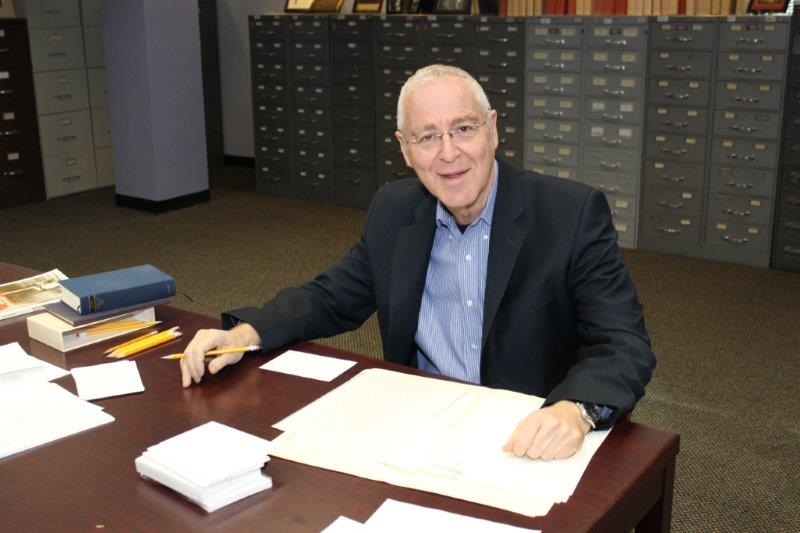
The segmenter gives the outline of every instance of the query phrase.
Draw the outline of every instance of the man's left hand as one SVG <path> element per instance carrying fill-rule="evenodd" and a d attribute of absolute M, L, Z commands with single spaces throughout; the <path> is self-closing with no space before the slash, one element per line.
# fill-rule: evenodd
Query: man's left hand
<path fill-rule="evenodd" d="M 520 457 L 526 456 L 532 459 L 541 459 L 545 460 L 562 459 L 570 457 L 580 449 L 585 435 L 592 428 L 581 416 L 579 408 L 571 401 L 560 401 L 552 405 L 539 409 L 533 412 L 520 422 L 508 441 L 502 449 L 506 452 L 511 452 Z"/>

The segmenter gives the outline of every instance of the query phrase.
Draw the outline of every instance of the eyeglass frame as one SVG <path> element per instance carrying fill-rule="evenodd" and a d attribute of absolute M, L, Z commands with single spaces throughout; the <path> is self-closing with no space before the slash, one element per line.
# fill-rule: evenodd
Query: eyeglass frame
<path fill-rule="evenodd" d="M 413 139 L 423 133 L 426 135 L 434 135 L 437 140 L 437 145 L 430 147 L 441 149 L 441 143 L 444 136 L 446 134 L 450 135 L 451 142 L 456 144 L 460 143 L 456 139 L 453 133 L 457 128 L 464 125 L 463 123 L 443 132 L 438 130 L 429 132 L 421 132 L 407 139 L 405 134 L 401 131 L 396 131 L 408 145 L 413 146 L 420 145 L 418 144 L 422 141 Z M 487 124 L 491 116 L 492 108 L 486 111 L 484 121 L 472 124 L 476 130 Z M 468 142 L 474 139 L 473 138 L 463 142 Z M 425 148 L 419 148 L 425 151 Z"/>

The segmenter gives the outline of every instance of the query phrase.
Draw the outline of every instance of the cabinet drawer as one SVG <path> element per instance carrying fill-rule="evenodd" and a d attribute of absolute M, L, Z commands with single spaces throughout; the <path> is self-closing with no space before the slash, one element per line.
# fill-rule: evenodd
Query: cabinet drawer
<path fill-rule="evenodd" d="M 333 125 L 348 126 L 363 128 L 370 128 L 374 130 L 375 124 L 374 108 L 357 106 L 345 106 L 335 105 L 333 109 Z"/>
<path fill-rule="evenodd" d="M 800 270 L 800 239 L 792 240 L 780 239 L 775 241 L 772 252 L 773 262 L 773 266 L 780 268 L 788 268 L 796 270 Z"/>
<path fill-rule="evenodd" d="M 639 151 L 612 149 L 588 145 L 584 147 L 584 154 L 583 161 L 585 167 L 592 167 L 625 174 L 639 176 L 640 164 L 641 159 Z"/>
<path fill-rule="evenodd" d="M 508 73 L 515 74 L 523 71 L 525 64 L 525 48 L 519 48 L 493 47 L 481 46 L 476 49 L 476 68 L 482 72 Z"/>
<path fill-rule="evenodd" d="M 254 82 L 263 83 L 280 83 L 282 84 L 289 83 L 290 78 L 288 66 L 285 62 L 254 62 L 252 74 Z"/>
<path fill-rule="evenodd" d="M 711 92 L 711 84 L 710 80 L 692 79 L 683 80 L 677 79 L 651 79 L 649 83 L 648 98 L 649 102 L 656 104 L 677 104 L 703 107 L 708 105 Z"/>
<path fill-rule="evenodd" d="M 580 123 L 576 121 L 561 121 L 542 119 L 527 119 L 526 124 L 526 135 L 529 140 L 558 143 L 577 144 L 580 142 Z"/>
<path fill-rule="evenodd" d="M 374 141 L 369 147 L 357 146 L 354 145 L 350 146 L 337 147 L 334 151 L 334 162 L 335 166 L 350 167 L 357 167 L 369 169 L 374 173 L 375 165 L 375 156 Z"/>
<path fill-rule="evenodd" d="M 750 53 L 725 51 L 719 53 L 717 69 L 717 77 L 724 78 L 750 80 L 781 80 L 784 75 L 786 55 L 779 53 Z"/>
<path fill-rule="evenodd" d="M 582 173 L 582 182 L 599 189 L 608 194 L 634 195 L 638 193 L 639 184 L 638 176 L 632 175 L 624 175 L 620 173 L 589 169 L 587 168 Z M 632 199 L 630 203 L 636 203 Z"/>
<path fill-rule="evenodd" d="M 46 185 L 48 198 L 60 196 L 96 188 L 97 182 L 93 149 L 69 154 L 57 155 L 43 158 Z"/>
<path fill-rule="evenodd" d="M 254 102 L 258 110 L 263 107 L 286 106 L 290 106 L 290 90 L 288 84 L 273 84 L 257 83 L 254 87 Z"/>
<path fill-rule="evenodd" d="M 45 157 L 72 152 L 86 150 L 93 148 L 92 135 L 92 121 L 88 110 L 40 116 L 39 120 L 42 155 Z"/>
<path fill-rule="evenodd" d="M 527 28 L 527 43 L 538 49 L 543 48 L 582 48 L 582 27 L 579 25 L 561 24 L 556 23 L 554 24 L 529 24 Z M 532 21 L 537 19 L 527 19 Z"/>
<path fill-rule="evenodd" d="M 32 76 L 30 68 L 24 65 L 12 65 L 8 66 L 0 67 L 0 104 L 3 108 L 22 107 L 27 107 L 32 106 L 33 102 L 32 88 Z"/>
<path fill-rule="evenodd" d="M 290 61 L 295 62 L 318 63 L 326 64 L 329 60 L 330 50 L 328 42 L 293 42 L 290 47 Z"/>
<path fill-rule="evenodd" d="M 101 67 L 105 65 L 104 46 L 102 32 L 102 28 L 98 26 L 92 27 L 84 27 L 84 43 L 86 58 L 86 67 Z"/>
<path fill-rule="evenodd" d="M 331 155 L 328 150 L 320 150 L 304 148 L 295 149 L 293 164 L 295 171 L 304 170 L 311 174 L 322 173 L 328 176 L 333 167 L 333 163 Z"/>
<path fill-rule="evenodd" d="M 781 239 L 789 239 L 796 240 L 800 245 L 800 217 L 795 216 L 779 215 L 776 227 L 776 238 Z M 798 259 L 800 259 L 800 254 L 798 254 Z"/>
<path fill-rule="evenodd" d="M 771 221 L 772 207 L 772 202 L 761 198 L 737 196 L 709 193 L 708 218 L 711 220 L 737 222 L 752 224 L 766 225 Z"/>
<path fill-rule="evenodd" d="M 644 164 L 644 182 L 649 185 L 676 187 L 685 190 L 699 190 L 703 189 L 704 176 L 704 164 L 696 164 L 667 161 L 655 161 L 647 160 Z"/>
<path fill-rule="evenodd" d="M 772 139 L 777 140 L 780 135 L 782 124 L 782 117 L 779 113 L 757 112 L 730 110 L 716 110 L 714 117 L 714 135 L 735 136 L 749 138 Z"/>
<path fill-rule="evenodd" d="M 371 42 L 365 42 L 354 40 L 338 40 L 333 42 L 333 56 L 336 61 L 342 62 L 365 63 L 371 63 L 373 60 L 373 48 Z"/>
<path fill-rule="evenodd" d="M 370 168 L 363 168 L 350 165 L 343 167 L 336 167 L 334 174 L 334 185 L 339 186 L 363 188 L 374 192 L 376 176 L 375 169 L 374 159 Z"/>
<path fill-rule="evenodd" d="M 385 43 L 377 45 L 377 55 L 374 62 L 382 65 L 386 64 L 401 68 L 405 67 L 416 68 L 420 66 L 422 62 L 422 45 L 399 44 Z"/>
<path fill-rule="evenodd" d="M 773 167 L 777 164 L 778 148 L 778 144 L 774 142 L 760 141 L 715 137 L 712 143 L 712 162 L 761 167 Z"/>
<path fill-rule="evenodd" d="M 780 191 L 778 209 L 780 213 L 796 216 L 800 216 L 800 190 L 793 190 L 785 189 Z"/>
<path fill-rule="evenodd" d="M 292 15 L 289 20 L 289 35 L 294 39 L 308 41 L 328 41 L 330 32 L 329 29 L 329 20 L 327 16 L 323 15 Z"/>
<path fill-rule="evenodd" d="M 316 85 L 296 85 L 292 87 L 293 93 L 292 100 L 293 105 L 301 105 L 325 107 L 330 107 L 331 103 L 330 86 Z"/>
<path fill-rule="evenodd" d="M 650 130 L 677 133 L 703 134 L 707 132 L 709 117 L 708 109 L 704 108 L 667 106 L 652 106 L 648 107 L 647 128 Z"/>
<path fill-rule="evenodd" d="M 373 65 L 360 63 L 339 63 L 334 56 L 334 63 L 333 68 L 334 78 L 337 82 L 346 83 L 350 83 L 362 85 L 374 85 Z M 403 77 L 403 83 L 413 72 L 408 70 L 408 75 Z"/>
<path fill-rule="evenodd" d="M 566 120 L 578 121 L 580 117 L 580 98 L 564 97 L 538 96 L 527 96 L 527 106 L 526 113 L 529 117 L 536 118 Z"/>
<path fill-rule="evenodd" d="M 634 50 L 640 50 L 645 48 L 647 44 L 647 38 L 646 27 L 643 25 L 632 25 L 613 23 L 615 24 L 589 24 L 586 28 L 586 42 L 588 47 L 597 48 L 624 48 Z M 614 18 L 607 18 L 606 21 L 614 21 Z"/>
<path fill-rule="evenodd" d="M 695 191 L 659 188 L 653 187 L 645 187 L 643 191 L 643 209 L 649 213 L 657 213 L 687 216 L 699 216 L 702 212 L 702 193 Z"/>
<path fill-rule="evenodd" d="M 705 159 L 705 145 L 706 137 L 702 136 L 694 136 L 648 133 L 646 137 L 645 151 L 646 157 L 654 159 L 666 159 L 674 161 L 697 162 L 703 162 Z"/>
<path fill-rule="evenodd" d="M 534 164 L 526 164 L 525 168 L 544 175 L 575 181 L 578 179 L 578 173 L 576 168 L 562 167 L 557 167 Z"/>
<path fill-rule="evenodd" d="M 74 28 L 32 29 L 30 33 L 31 55 L 34 72 L 38 72 L 80 68 L 85 66 L 84 59 L 83 40 L 80 27 Z"/>
<path fill-rule="evenodd" d="M 636 199 L 618 196 L 614 194 L 606 194 L 613 219 L 624 218 L 630 220 L 636 220 L 637 210 L 637 203 Z"/>
<path fill-rule="evenodd" d="M 549 143 L 529 142 L 526 145 L 526 151 L 525 162 L 534 165 L 559 166 L 578 167 L 578 147 L 570 145 L 562 145 Z"/>
<path fill-rule="evenodd" d="M 287 39 L 288 29 L 288 19 L 283 17 L 268 17 L 252 17 L 250 21 L 250 27 L 254 40 L 259 42 L 268 41 L 281 41 Z"/>
<path fill-rule="evenodd" d="M 581 95 L 581 88 L 580 84 L 581 76 L 573 74 L 529 72 L 527 75 L 527 92 L 531 94 L 558 96 L 571 96 L 576 97 Z"/>
<path fill-rule="evenodd" d="M 361 128 L 341 126 L 334 127 L 334 143 L 346 147 L 359 147 L 363 148 L 374 147 L 375 143 L 375 131 L 371 128 Z"/>
<path fill-rule="evenodd" d="M 107 81 L 105 68 L 93 68 L 91 69 L 87 69 L 89 102 L 91 107 L 108 107 L 107 94 Z"/>
<path fill-rule="evenodd" d="M 538 49 L 529 47 L 525 64 L 526 69 L 538 72 L 571 73 L 576 74 L 581 73 L 582 67 L 582 53 L 580 50 Z"/>
<path fill-rule="evenodd" d="M 640 144 L 642 131 L 641 127 L 633 125 L 622 125 L 588 122 L 583 125 L 584 129 L 584 142 L 588 145 L 599 145 L 611 148 L 634 149 L 638 148 Z"/>
<path fill-rule="evenodd" d="M 638 123 L 642 120 L 643 108 L 642 101 L 628 100 L 618 100 L 587 98 L 585 104 L 585 118 L 589 120 L 598 120 L 612 122 L 627 122 Z"/>
<path fill-rule="evenodd" d="M 333 85 L 334 99 L 334 106 L 364 106 L 374 110 L 374 89 L 372 86 L 352 85 Z"/>
<path fill-rule="evenodd" d="M 51 28 L 60 27 L 81 26 L 78 4 L 78 0 L 27 0 L 24 2 L 17 2 L 17 6 L 19 10 L 18 16 L 27 18 L 29 27 L 32 28 Z"/>
<path fill-rule="evenodd" d="M 641 235 L 645 235 L 662 239 L 666 238 L 677 241 L 686 242 L 700 242 L 700 230 L 701 226 L 699 217 L 691 216 L 685 216 L 650 213 L 645 213 L 642 218 Z"/>
<path fill-rule="evenodd" d="M 323 128 L 297 128 L 294 133 L 293 140 L 293 146 L 300 148 L 318 150 L 330 150 L 332 136 L 332 132 L 330 128 L 325 127 Z"/>
<path fill-rule="evenodd" d="M 516 47 L 525 45 L 525 26 L 524 22 L 516 22 L 515 19 L 507 18 L 484 21 L 485 19 L 480 20 L 475 27 L 477 39 L 477 43 L 482 46 L 487 44 L 502 47 Z"/>
<path fill-rule="evenodd" d="M 746 223 L 722 222 L 709 221 L 707 227 L 706 243 L 714 245 L 743 250 L 768 251 L 770 243 L 769 234 L 769 229 L 763 226 L 751 225 Z"/>
<path fill-rule="evenodd" d="M 83 23 L 83 26 L 102 26 L 102 7 L 101 9 L 102 0 L 80 0 Z M 205 2 L 200 2 L 201 14 L 202 12 L 202 7 Z"/>
<path fill-rule="evenodd" d="M 34 74 L 34 79 L 37 110 L 39 114 L 49 114 L 75 110 L 89 107 L 86 71 L 86 69 L 59 71 Z"/>
<path fill-rule="evenodd" d="M 255 122 L 262 124 L 268 124 L 289 126 L 289 107 L 286 105 L 272 105 L 260 104 L 255 106 Z M 293 111 L 297 112 L 297 108 L 293 108 Z"/>
<path fill-rule="evenodd" d="M 716 87 L 716 107 L 728 107 L 757 110 L 779 110 L 782 103 L 781 83 L 757 82 L 718 81 Z"/>
<path fill-rule="evenodd" d="M 781 170 L 780 188 L 796 189 L 800 189 L 800 167 L 794 167 L 782 165 Z"/>
<path fill-rule="evenodd" d="M 0 108 L 0 149 L 15 148 L 27 151 L 33 149 L 39 145 L 39 141 L 35 111 L 33 107 L 19 108 L 8 108 L 4 106 Z"/>
<path fill-rule="evenodd" d="M 292 83 L 301 85 L 305 84 L 318 85 L 325 85 L 329 83 L 331 75 L 330 71 L 330 67 L 328 63 L 320 64 L 315 63 L 313 64 L 300 63 L 291 65 L 291 77 Z"/>
<path fill-rule="evenodd" d="M 585 93 L 587 97 L 612 98 L 641 99 L 644 95 L 644 81 L 643 77 L 599 74 L 591 74 L 586 76 L 586 82 Z"/>
<path fill-rule="evenodd" d="M 511 98 L 520 99 L 524 98 L 525 90 L 524 84 L 525 78 L 517 73 L 484 73 L 478 75 L 477 78 L 490 100 L 505 98 Z"/>
<path fill-rule="evenodd" d="M 288 46 L 286 42 L 282 41 L 258 41 L 253 43 L 252 47 L 253 59 L 257 62 L 284 62 L 288 60 Z"/>
<path fill-rule="evenodd" d="M 681 78 L 709 78 L 711 73 L 712 57 L 711 52 L 666 51 L 654 51 L 650 53 L 650 75 L 653 77 L 660 77 L 665 76 Z"/>
<path fill-rule="evenodd" d="M 92 133 L 95 147 L 107 147 L 112 145 L 111 136 L 109 114 L 108 108 L 93 108 L 91 112 Z M 211 117 L 207 115 L 207 124 L 212 124 Z"/>
<path fill-rule="evenodd" d="M 462 46 L 442 45 L 437 44 L 433 45 L 425 45 L 423 48 L 423 64 L 431 64 L 435 63 L 456 66 L 468 71 L 473 71 L 475 66 L 475 54 L 474 49 L 470 46 Z"/>
<path fill-rule="evenodd" d="M 97 177 L 98 187 L 112 186 L 115 182 L 115 179 L 113 165 L 113 155 L 111 147 L 95 148 L 95 160 Z"/>
<path fill-rule="evenodd" d="M 710 49 L 716 44 L 717 24 L 711 21 L 696 22 L 692 21 L 670 22 L 657 22 L 652 24 L 650 44 L 651 48 L 698 49 Z"/>
<path fill-rule="evenodd" d="M 585 67 L 587 72 L 595 73 L 640 75 L 644 72 L 645 60 L 645 52 L 637 50 L 615 50 L 588 50 L 586 53 Z"/>
<path fill-rule="evenodd" d="M 0 18 L 0 66 L 5 67 L 14 65 L 17 66 L 26 66 L 30 71 L 29 46 L 28 32 L 24 21 L 9 19 L 4 20 Z"/>
<path fill-rule="evenodd" d="M 450 46 L 457 45 L 470 45 L 474 42 L 476 37 L 475 22 L 471 20 L 466 20 L 458 18 L 444 18 L 440 19 L 428 20 L 425 25 L 423 33 L 423 40 L 428 43 L 433 43 Z"/>
<path fill-rule="evenodd" d="M 338 15 L 331 20 L 331 34 L 334 41 L 341 40 L 345 40 L 364 41 L 371 42 L 374 36 L 375 19 L 364 17 L 355 17 L 343 15 Z"/>
<path fill-rule="evenodd" d="M 728 22 L 720 25 L 719 48 L 724 49 L 753 50 L 780 50 L 785 49 L 788 42 L 789 32 L 789 25 L 785 23 L 780 23 L 755 20 L 748 20 L 744 22 Z"/>
<path fill-rule="evenodd" d="M 400 89 L 407 79 L 415 73 L 415 68 L 403 67 L 382 66 L 376 69 L 376 77 L 375 82 L 376 88 L 383 90 L 394 91 L 395 99 Z"/>
<path fill-rule="evenodd" d="M 712 165 L 710 170 L 709 185 L 710 190 L 717 192 L 766 196 L 772 196 L 775 187 L 776 173 L 770 170 L 752 169 L 737 167 L 727 167 Z"/>
<path fill-rule="evenodd" d="M 376 39 L 378 43 L 396 43 L 400 44 L 409 43 L 420 43 L 422 35 L 422 22 L 419 18 L 405 17 L 389 17 L 378 21 L 378 27 L 376 33 Z"/>

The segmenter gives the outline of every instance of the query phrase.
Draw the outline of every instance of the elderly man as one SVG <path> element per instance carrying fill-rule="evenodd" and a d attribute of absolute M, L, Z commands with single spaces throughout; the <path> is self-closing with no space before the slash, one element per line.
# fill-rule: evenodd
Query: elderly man
<path fill-rule="evenodd" d="M 433 64 L 416 72 L 405 84 L 398 99 L 397 137 L 407 165 L 414 169 L 419 179 L 395 182 L 378 190 L 372 202 L 361 237 L 340 262 L 302 286 L 283 290 L 261 308 L 245 308 L 223 314 L 223 330 L 201 330 L 191 342 L 181 363 L 183 387 L 200 380 L 204 372 L 203 354 L 212 348 L 261 344 L 265 352 L 296 341 L 325 337 L 358 327 L 377 310 L 386 360 L 466 381 L 546 397 L 545 404 L 509 430 L 505 451 L 543 460 L 571 457 L 580 447 L 587 431 L 609 426 L 631 409 L 642 395 L 655 365 L 636 292 L 620 257 L 609 209 L 603 193 L 584 185 L 515 169 L 494 157 L 498 144 L 497 115 L 477 81 L 461 69 Z M 217 357 L 208 364 L 211 374 L 240 359 L 242 353 Z"/>

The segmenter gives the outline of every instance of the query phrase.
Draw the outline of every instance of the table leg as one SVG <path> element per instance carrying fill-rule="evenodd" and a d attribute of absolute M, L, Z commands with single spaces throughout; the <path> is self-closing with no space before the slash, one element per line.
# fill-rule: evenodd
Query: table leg
<path fill-rule="evenodd" d="M 636 526 L 635 531 L 640 532 L 669 532 L 671 527 L 671 516 L 673 493 L 675 470 L 675 463 L 674 458 L 665 469 L 663 475 L 661 496 L 659 499 Z"/>

